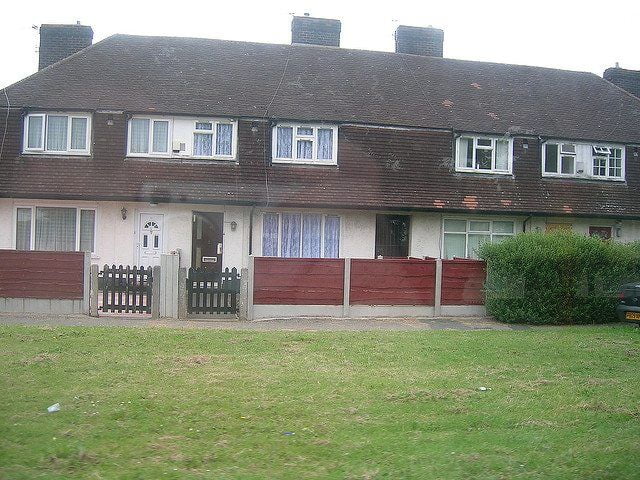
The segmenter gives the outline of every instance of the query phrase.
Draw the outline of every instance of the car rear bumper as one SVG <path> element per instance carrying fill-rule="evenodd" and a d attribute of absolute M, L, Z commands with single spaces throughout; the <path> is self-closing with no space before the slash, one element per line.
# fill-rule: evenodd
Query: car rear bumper
<path fill-rule="evenodd" d="M 619 320 L 622 321 L 628 321 L 633 322 L 640 323 L 640 320 L 628 320 L 624 317 L 626 316 L 626 312 L 636 312 L 640 313 L 640 307 L 638 306 L 618 305 L 617 308 L 617 315 Z"/>

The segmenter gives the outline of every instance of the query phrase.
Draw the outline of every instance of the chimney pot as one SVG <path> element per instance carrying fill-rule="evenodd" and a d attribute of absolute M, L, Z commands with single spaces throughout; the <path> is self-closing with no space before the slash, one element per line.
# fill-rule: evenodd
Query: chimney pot
<path fill-rule="evenodd" d="M 401 25 L 397 27 L 395 34 L 395 49 L 396 53 L 401 53 L 437 57 L 443 57 L 443 46 L 444 34 L 443 30 L 432 27 L 417 27 Z"/>
<path fill-rule="evenodd" d="M 39 68 L 40 70 L 69 56 L 91 45 L 93 37 L 93 29 L 89 26 L 82 26 L 78 20 L 77 24 L 64 25 L 52 24 L 45 24 L 40 26 Z"/>
<path fill-rule="evenodd" d="M 340 47 L 340 42 L 341 23 L 339 20 L 310 17 L 306 12 L 303 16 L 294 16 L 292 22 L 292 44 L 305 44 Z"/>

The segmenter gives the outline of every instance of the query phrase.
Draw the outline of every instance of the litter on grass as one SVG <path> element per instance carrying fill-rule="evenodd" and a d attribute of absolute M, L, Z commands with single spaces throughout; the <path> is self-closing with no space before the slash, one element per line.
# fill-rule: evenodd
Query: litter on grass
<path fill-rule="evenodd" d="M 55 403 L 47 408 L 48 413 L 52 413 L 60 411 L 60 407 L 61 408 L 59 403 Z"/>

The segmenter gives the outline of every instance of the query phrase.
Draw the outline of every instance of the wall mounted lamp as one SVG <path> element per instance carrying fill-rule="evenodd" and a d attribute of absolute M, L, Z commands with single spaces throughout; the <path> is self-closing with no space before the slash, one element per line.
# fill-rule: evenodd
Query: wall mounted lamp
<path fill-rule="evenodd" d="M 126 220 L 127 216 L 127 210 L 125 206 L 124 205 L 121 209 L 121 214 L 122 220 Z"/>

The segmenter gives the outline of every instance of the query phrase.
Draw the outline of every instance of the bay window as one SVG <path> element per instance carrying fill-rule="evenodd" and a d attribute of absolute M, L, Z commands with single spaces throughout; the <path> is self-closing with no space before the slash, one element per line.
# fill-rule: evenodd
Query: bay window
<path fill-rule="evenodd" d="M 273 161 L 277 163 L 302 163 L 335 165 L 337 161 L 337 134 L 338 130 L 336 126 L 311 125 L 279 124 L 273 128 Z"/>
<path fill-rule="evenodd" d="M 443 258 L 470 258 L 477 259 L 479 246 L 486 242 L 498 243 L 510 237 L 515 235 L 515 225 L 513 221 L 491 220 L 445 219 L 443 225 Z"/>
<path fill-rule="evenodd" d="M 17 207 L 16 212 L 16 250 L 66 251 L 86 251 L 93 252 L 95 248 L 95 210 L 82 208 L 68 207 Z"/>
<path fill-rule="evenodd" d="M 290 213 L 264 213 L 263 218 L 262 256 L 276 256 L 294 258 L 339 258 L 340 232 L 340 218 L 336 216 L 311 213 Z"/>
<path fill-rule="evenodd" d="M 512 149 L 512 144 L 511 140 L 497 137 L 482 137 L 462 136 L 457 139 L 456 158 L 456 171 L 480 173 L 490 173 L 507 174 L 511 173 L 512 157 L 511 153 Z"/>
<path fill-rule="evenodd" d="M 86 114 L 46 113 L 33 113 L 24 117 L 24 133 L 23 144 L 25 153 L 72 154 L 89 154 L 90 124 L 91 117 Z"/>

